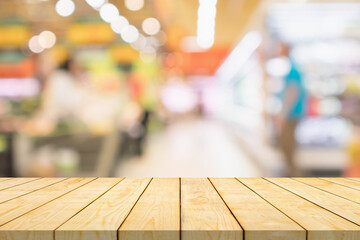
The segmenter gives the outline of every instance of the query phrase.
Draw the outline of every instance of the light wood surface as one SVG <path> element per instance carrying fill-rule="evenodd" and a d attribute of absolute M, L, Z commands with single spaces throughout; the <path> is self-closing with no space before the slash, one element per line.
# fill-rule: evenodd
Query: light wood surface
<path fill-rule="evenodd" d="M 360 203 L 360 190 L 356 190 L 351 188 L 331 182 L 322 179 L 316 178 L 294 178 L 296 179 L 293 179 L 298 181 L 317 188 L 319 189 L 333 194 L 347 199 L 355 202 Z"/>
<path fill-rule="evenodd" d="M 117 240 L 117 231 L 151 180 L 148 178 L 126 178 L 106 193 L 85 209 L 58 228 L 55 233 L 55 239 L 58 240 L 74 239 L 83 240 Z"/>
<path fill-rule="evenodd" d="M 11 200 L 4 203 L 0 204 L 0 226 L 18 217 L 51 201 L 79 187 L 95 179 L 93 178 L 72 178 L 50 186 L 20 197 Z"/>
<path fill-rule="evenodd" d="M 29 182 L 34 181 L 39 178 L 11 178 L 9 179 L 5 179 L 4 181 L 0 181 L 0 190 L 8 189 L 9 188 L 19 185 Z"/>
<path fill-rule="evenodd" d="M 360 240 L 360 179 L 332 178 L 209 178 L 190 179 L 185 178 L 30 178 L 0 178 L 0 240 L 208 240 Z"/>
<path fill-rule="evenodd" d="M 131 212 L 119 230 L 119 239 L 136 240 L 180 240 L 180 179 L 174 178 L 169 179 L 165 178 L 157 178 L 152 180 L 148 187 Z"/>
<path fill-rule="evenodd" d="M 220 239 L 235 240 L 242 239 L 243 235 L 242 229 L 208 179 L 189 179 L 185 178 L 181 180 L 181 221 L 182 239 L 185 240 L 205 239 L 220 240 Z"/>
<path fill-rule="evenodd" d="M 327 181 L 339 184 L 343 186 L 344 186 L 358 190 L 360 190 L 360 182 L 351 179 L 343 178 L 321 178 Z"/>
<path fill-rule="evenodd" d="M 234 215 L 245 231 L 245 239 L 252 240 L 262 239 L 263 240 L 281 239 L 306 240 L 306 234 L 305 230 L 292 220 L 263 199 L 251 190 L 235 179 L 225 178 L 227 179 L 211 178 L 211 181 L 216 189 L 222 197 Z"/>
<path fill-rule="evenodd" d="M 3 181 L 5 181 L 10 179 L 12 178 L 0 178 L 0 182 Z"/>
<path fill-rule="evenodd" d="M 0 199 L 0 203 L 2 203 L 20 196 L 27 194 L 31 192 L 36 191 L 47 186 L 54 184 L 61 181 L 65 180 L 65 178 L 43 178 L 33 181 L 29 182 L 13 187 L 11 187 L 2 191 L 1 190 Z"/>
<path fill-rule="evenodd" d="M 38 239 L 45 240 L 52 240 L 55 229 L 65 222 L 107 191 L 113 186 L 118 183 L 121 179 L 111 178 L 99 178 L 89 183 L 84 186 L 73 191 L 26 214 L 0 227 L 0 239 L 4 239 L 6 238 L 13 239 L 34 240 Z"/>
<path fill-rule="evenodd" d="M 254 179 L 238 179 L 243 183 L 278 209 L 296 222 L 305 229 L 307 230 L 307 240 L 347 240 L 360 239 L 360 227 L 312 203 L 266 180 L 253 178 Z"/>
<path fill-rule="evenodd" d="M 298 195 L 299 195 L 307 200 L 312 202 L 334 213 L 339 215 L 356 224 L 360 225 L 360 204 L 356 203 L 344 198 L 335 195 L 321 190 L 297 181 L 292 179 L 278 178 L 270 178 L 268 180 Z"/>

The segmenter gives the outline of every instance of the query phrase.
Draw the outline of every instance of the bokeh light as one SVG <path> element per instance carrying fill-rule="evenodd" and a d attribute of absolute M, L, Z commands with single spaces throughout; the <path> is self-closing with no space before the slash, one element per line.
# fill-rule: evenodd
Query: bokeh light
<path fill-rule="evenodd" d="M 125 5 L 129 10 L 133 11 L 137 11 L 143 8 L 144 4 L 144 0 L 125 0 Z"/>
<path fill-rule="evenodd" d="M 92 7 L 96 9 L 101 7 L 102 5 L 106 3 L 106 0 L 86 0 L 87 3 Z"/>
<path fill-rule="evenodd" d="M 147 46 L 148 42 L 147 38 L 141 34 L 139 34 L 139 36 L 137 40 L 135 42 L 131 43 L 131 45 L 134 49 L 138 50 L 142 50 L 143 49 Z"/>
<path fill-rule="evenodd" d="M 150 35 L 154 35 L 158 33 L 160 31 L 161 25 L 160 27 L 160 23 L 156 18 L 152 18 L 152 17 L 144 20 L 142 24 L 142 28 L 144 32 Z"/>
<path fill-rule="evenodd" d="M 73 14 L 75 10 L 75 5 L 73 1 L 71 0 L 59 0 L 56 4 L 56 12 L 61 16 L 65 17 L 69 16 Z"/>
<path fill-rule="evenodd" d="M 128 43 L 132 43 L 136 41 L 137 40 L 139 36 L 139 32 L 138 32 L 137 28 L 131 25 L 127 26 L 126 26 L 121 33 L 122 40 Z"/>
<path fill-rule="evenodd" d="M 105 3 L 100 9 L 100 17 L 106 22 L 110 23 L 116 20 L 119 15 L 119 11 L 116 6 L 110 3 Z"/>
<path fill-rule="evenodd" d="M 49 31 L 44 31 L 39 34 L 39 44 L 44 48 L 50 48 L 54 46 L 56 42 L 56 36 L 53 32 Z"/>
<path fill-rule="evenodd" d="M 120 34 L 125 27 L 129 25 L 129 23 L 127 19 L 125 17 L 121 16 L 117 16 L 111 23 L 111 27 L 114 32 Z"/>
<path fill-rule="evenodd" d="M 32 51 L 34 53 L 39 53 L 43 51 L 44 49 L 45 48 L 41 46 L 39 40 L 39 36 L 35 35 L 37 36 L 34 36 L 30 39 L 28 44 L 30 51 Z"/>

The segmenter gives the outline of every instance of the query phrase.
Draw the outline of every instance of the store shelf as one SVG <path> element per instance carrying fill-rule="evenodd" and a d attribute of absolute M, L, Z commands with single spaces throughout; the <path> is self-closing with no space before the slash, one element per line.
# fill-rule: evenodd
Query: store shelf
<path fill-rule="evenodd" d="M 347 154 L 346 149 L 341 148 L 321 147 L 300 147 L 297 152 L 295 156 L 295 161 L 298 168 L 305 172 L 309 174 L 313 173 L 313 176 L 340 176 L 345 170 L 349 161 L 348 152 Z"/>
<path fill-rule="evenodd" d="M 154 239 L 160 240 L 164 239 L 237 239 L 254 240 L 287 239 L 295 240 L 308 239 L 312 240 L 319 239 L 360 239 L 360 179 L 330 178 L 201 178 L 61 178 L 54 179 L 48 178 L 30 179 L 13 178 L 0 180 L 2 188 L 0 192 L 0 240 L 55 239 L 79 240 Z"/>

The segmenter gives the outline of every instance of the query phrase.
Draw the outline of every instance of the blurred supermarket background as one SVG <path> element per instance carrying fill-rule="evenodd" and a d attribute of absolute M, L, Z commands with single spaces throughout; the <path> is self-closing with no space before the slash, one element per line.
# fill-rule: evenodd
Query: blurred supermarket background
<path fill-rule="evenodd" d="M 203 177 L 316 176 L 360 176 L 360 1 L 325 0 L 0 0 L 0 176 L 110 176 Z"/>

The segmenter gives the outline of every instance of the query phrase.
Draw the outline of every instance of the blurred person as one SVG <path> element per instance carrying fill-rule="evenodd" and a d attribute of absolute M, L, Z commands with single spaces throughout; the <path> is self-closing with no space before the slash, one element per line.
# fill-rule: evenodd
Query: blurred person
<path fill-rule="evenodd" d="M 294 161 L 294 157 L 297 147 L 295 136 L 296 128 L 299 122 L 304 116 L 306 108 L 307 96 L 305 88 L 304 89 L 303 74 L 290 56 L 290 47 L 284 43 L 280 43 L 280 56 L 288 59 L 289 67 L 289 71 L 284 77 L 284 90 L 282 94 L 282 110 L 277 117 L 277 121 L 280 131 L 279 141 L 281 149 L 288 165 L 288 169 L 287 176 L 299 176 L 301 172 L 297 168 Z"/>
<path fill-rule="evenodd" d="M 46 116 L 54 120 L 58 120 L 65 117 L 72 116 L 76 114 L 80 107 L 80 99 L 77 84 L 78 66 L 74 59 L 70 58 L 60 65 L 48 76 L 46 85 L 45 90 L 44 112 Z"/>
<path fill-rule="evenodd" d="M 130 158 L 139 155 L 138 152 L 137 139 L 141 137 L 143 133 L 143 129 L 141 124 L 142 114 L 142 109 L 140 105 L 135 101 L 129 101 L 125 106 L 121 114 L 122 116 L 120 120 L 121 140 L 119 148 L 119 158 Z"/>

